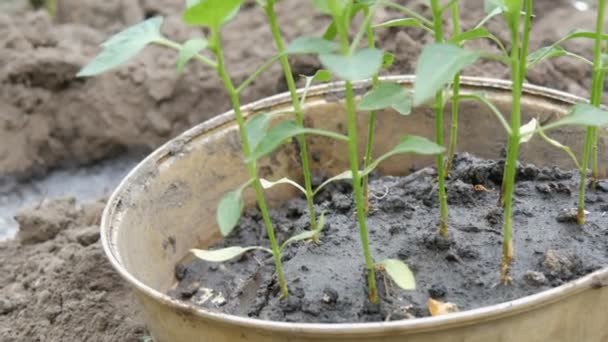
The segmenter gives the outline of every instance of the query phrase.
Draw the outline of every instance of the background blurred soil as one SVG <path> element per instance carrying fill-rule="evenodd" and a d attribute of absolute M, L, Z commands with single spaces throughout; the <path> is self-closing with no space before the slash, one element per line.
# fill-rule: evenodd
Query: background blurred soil
<path fill-rule="evenodd" d="M 181 41 L 203 32 L 183 26 L 180 19 L 182 0 L 58 0 L 57 18 L 52 18 L 44 11 L 35 11 L 24 6 L 1 6 L 0 11 L 0 175 L 26 179 L 42 176 L 52 168 L 91 164 L 133 148 L 152 149 L 188 128 L 228 109 L 228 100 L 215 75 L 193 62 L 182 75 L 175 74 L 176 53 L 151 46 L 127 66 L 96 78 L 77 79 L 75 73 L 98 52 L 98 45 L 111 34 L 127 26 L 156 15 L 166 16 L 163 32 L 169 37 Z M 81 205 L 71 200 L 48 201 L 19 215 L 20 231 L 17 239 L 0 243 L 0 341 L 135 341 L 145 336 L 145 329 L 138 318 L 128 290 L 106 261 L 98 241 L 98 219 L 103 202 Z M 227 26 L 224 36 L 228 62 L 234 81 L 240 81 L 275 53 L 263 13 L 250 0 L 236 19 Z M 574 28 L 593 29 L 594 11 L 577 12 L 567 0 L 537 0 L 531 47 L 535 49 L 553 42 Z M 568 58 L 558 58 L 541 64 L 528 73 L 528 82 L 586 96 L 590 81 L 590 67 Z M 391 28 L 378 33 L 379 46 L 397 55 L 391 74 L 412 74 L 420 48 L 430 40 L 429 36 L 415 28 Z M 303 34 L 320 34 L 327 19 L 312 12 L 309 1 L 279 1 L 279 17 L 287 40 Z M 275 66 L 259 78 L 242 96 L 245 103 L 286 90 L 279 67 Z M 481 0 L 461 0 L 464 28 L 472 27 L 483 17 Z M 496 63 L 481 62 L 465 71 L 469 75 L 508 78 L 507 68 Z M 314 58 L 300 57 L 293 60 L 295 75 L 314 73 L 320 64 Z M 571 42 L 566 47 L 589 57 L 591 43 Z M 505 29 L 498 20 L 490 22 L 489 27 L 494 34 L 508 41 Z M 398 12 L 379 11 L 376 22 L 398 17 Z M 470 47 L 494 49 L 487 41 L 475 41 Z"/>

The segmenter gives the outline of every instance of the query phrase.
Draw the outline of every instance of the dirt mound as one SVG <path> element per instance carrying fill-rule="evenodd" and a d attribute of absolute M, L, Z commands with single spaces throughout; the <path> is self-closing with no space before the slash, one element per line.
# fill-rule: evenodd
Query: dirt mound
<path fill-rule="evenodd" d="M 104 202 L 97 202 L 82 206 L 76 204 L 72 198 L 42 203 L 39 207 L 26 210 L 19 215 L 22 233 L 26 231 L 28 235 L 20 235 L 22 239 L 0 243 L 0 315 L 0 340 L 4 342 L 31 341 L 138 341 L 145 333 L 129 290 L 113 269 L 103 254 L 99 240 L 99 218 Z M 36 229 L 53 226 L 54 235 L 49 233 L 49 229 Z"/>

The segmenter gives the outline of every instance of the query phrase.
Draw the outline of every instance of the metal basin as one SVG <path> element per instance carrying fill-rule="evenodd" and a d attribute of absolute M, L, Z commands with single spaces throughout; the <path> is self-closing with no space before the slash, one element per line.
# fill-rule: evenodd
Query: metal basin
<path fill-rule="evenodd" d="M 103 215 L 101 233 L 104 250 L 115 268 L 133 288 L 141 303 L 146 323 L 156 342 L 203 341 L 406 341 L 410 342 L 451 341 L 608 341 L 608 268 L 548 291 L 509 302 L 444 316 L 389 322 L 346 324 L 313 324 L 272 322 L 211 312 L 171 298 L 164 293 L 174 284 L 173 268 L 194 247 L 206 246 L 221 238 L 215 222 L 215 212 L 220 196 L 248 180 L 233 114 L 229 112 L 196 126 L 158 149 L 137 166 L 122 182 L 110 199 Z M 496 158 L 507 137 L 496 119 L 481 105 L 471 102 L 461 103 L 459 150 L 471 152 L 483 157 Z M 411 133 L 433 137 L 434 123 L 431 108 L 418 108 L 407 118 L 389 111 L 378 115 L 375 156 L 388 150 L 405 134 Z M 341 83 L 317 86 L 310 91 L 305 109 L 307 126 L 345 131 Z M 522 101 L 524 121 L 536 116 L 544 121 L 566 114 L 571 104 L 585 100 L 565 93 L 526 85 Z M 310 150 L 316 155 L 311 168 L 336 174 L 348 168 L 346 144 L 319 137 L 309 137 Z M 285 176 L 299 180 L 300 171 L 294 146 L 286 145 L 259 164 L 261 176 L 274 179 Z M 510 111 L 510 83 L 491 79 L 463 78 L 462 92 L 482 92 L 506 114 Z M 572 169 L 571 161 L 561 152 L 536 138 L 522 148 L 521 160 Z M 414 165 L 418 167 L 432 163 L 432 159 L 415 156 L 394 157 L 382 164 L 380 171 L 386 174 L 403 174 Z M 244 111 L 249 116 L 262 112 L 281 112 L 290 110 L 289 96 L 282 94 L 245 106 Z M 552 132 L 552 136 L 580 153 L 584 139 L 583 128 L 564 128 Z M 274 206 L 295 195 L 290 187 L 277 187 L 266 193 L 269 203 Z M 601 130 L 600 161 L 608 160 L 608 131 Z M 360 113 L 360 143 L 365 141 L 367 114 Z M 413 77 L 403 76 L 389 78 L 411 87 Z M 370 85 L 364 82 L 355 85 L 360 94 Z M 253 193 L 245 193 L 247 205 L 254 205 Z"/>

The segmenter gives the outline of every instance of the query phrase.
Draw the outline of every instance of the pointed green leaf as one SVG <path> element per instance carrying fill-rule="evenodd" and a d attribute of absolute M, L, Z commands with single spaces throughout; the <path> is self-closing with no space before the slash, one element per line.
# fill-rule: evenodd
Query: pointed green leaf
<path fill-rule="evenodd" d="M 451 44 L 440 43 L 426 46 L 423 50 L 418 60 L 416 68 L 416 77 L 414 87 L 414 106 L 417 106 L 425 102 L 434 96 L 436 92 L 440 90 L 453 79 L 453 77 L 465 67 L 474 63 L 480 56 L 478 52 L 466 50 Z"/>
<path fill-rule="evenodd" d="M 608 112 L 598 108 L 589 104 L 576 104 L 569 114 L 556 122 L 545 126 L 545 130 L 548 129 L 560 126 L 568 125 L 595 126 L 599 127 L 608 125 Z"/>
<path fill-rule="evenodd" d="M 286 49 L 286 53 L 291 54 L 324 54 L 331 53 L 335 51 L 339 48 L 337 43 L 332 41 L 327 40 L 322 38 L 314 37 L 300 37 L 292 41 Z"/>
<path fill-rule="evenodd" d="M 264 189 L 268 189 L 271 188 L 276 185 L 283 184 L 288 184 L 293 186 L 299 190 L 305 195 L 307 194 L 305 189 L 300 185 L 296 182 L 288 178 L 284 177 L 276 181 L 271 181 L 264 179 L 260 179 L 261 184 Z"/>
<path fill-rule="evenodd" d="M 567 55 L 567 51 L 562 48 L 561 46 L 557 45 L 553 45 L 549 46 L 543 47 L 534 51 L 527 56 L 527 68 L 531 68 L 533 66 L 546 59 L 563 56 Z"/>
<path fill-rule="evenodd" d="M 396 154 L 397 153 L 412 153 L 424 155 L 433 155 L 440 154 L 444 152 L 444 147 L 437 144 L 424 137 L 412 135 L 405 135 L 401 140 L 399 144 L 394 147 L 390 153 Z"/>
<path fill-rule="evenodd" d="M 475 28 L 471 30 L 465 31 L 455 35 L 449 38 L 449 43 L 459 44 L 468 41 L 477 39 L 488 38 L 492 35 L 486 28 L 480 27 L 479 28 Z"/>
<path fill-rule="evenodd" d="M 412 97 L 410 93 L 408 93 L 406 97 L 402 98 L 400 102 L 393 103 L 391 107 L 396 111 L 402 115 L 408 115 L 411 113 L 412 105 Z"/>
<path fill-rule="evenodd" d="M 520 127 L 520 133 L 519 131 L 520 137 L 520 144 L 528 142 L 533 136 L 535 131 L 537 127 L 537 121 L 534 117 L 530 122 Z"/>
<path fill-rule="evenodd" d="M 393 54 L 388 52 L 386 52 L 383 54 L 382 67 L 383 69 L 387 69 L 391 67 L 393 65 L 394 61 L 395 58 Z"/>
<path fill-rule="evenodd" d="M 490 6 L 491 9 L 488 11 L 486 10 L 487 15 L 474 27 L 477 28 L 482 27 L 485 23 L 494 17 L 504 12 L 505 8 L 506 7 L 502 7 L 498 6 L 494 7 Z"/>
<path fill-rule="evenodd" d="M 375 28 L 398 27 L 423 27 L 423 25 L 420 21 L 420 20 L 413 18 L 402 18 L 398 19 L 395 19 L 391 20 L 378 24 L 374 25 Z"/>
<path fill-rule="evenodd" d="M 304 90 L 303 90 L 300 102 L 301 102 L 301 106 L 303 106 L 305 102 L 309 89 L 311 86 L 313 81 L 326 82 L 330 82 L 332 77 L 331 73 L 327 70 L 323 69 L 318 69 L 313 76 L 304 76 L 306 79 Z"/>
<path fill-rule="evenodd" d="M 321 63 L 335 75 L 347 81 L 354 81 L 366 79 L 371 77 L 379 71 L 382 65 L 383 53 L 379 49 L 367 48 L 358 51 L 351 55 L 347 56 L 332 54 L 323 54 L 319 56 Z"/>
<path fill-rule="evenodd" d="M 323 210 L 320 215 L 317 222 L 317 226 L 315 230 L 316 230 L 317 233 L 322 231 L 325 226 L 325 219 L 326 221 L 325 215 L 325 211 Z"/>
<path fill-rule="evenodd" d="M 504 0 L 484 0 L 484 10 L 486 14 L 489 14 L 494 12 L 498 10 L 500 10 L 499 14 L 500 13 L 505 11 L 508 9 L 507 5 Z"/>
<path fill-rule="evenodd" d="M 185 42 L 180 49 L 177 61 L 177 69 L 178 73 L 182 73 L 186 64 L 197 54 L 208 46 L 207 40 L 200 38 L 194 38 L 196 39 L 191 39 Z"/>
<path fill-rule="evenodd" d="M 444 153 L 445 148 L 431 141 L 424 137 L 410 135 L 406 135 L 401 140 L 392 150 L 379 157 L 362 172 L 362 175 L 366 175 L 370 173 L 383 161 L 397 154 L 410 153 L 425 155 L 434 155 Z"/>
<path fill-rule="evenodd" d="M 187 8 L 183 16 L 184 22 L 190 25 L 195 25 L 206 26 L 216 30 L 220 28 L 224 24 L 235 16 L 239 9 L 243 1 L 244 0 L 200 0 L 199 2 Z"/>
<path fill-rule="evenodd" d="M 231 191 L 225 194 L 220 201 L 216 213 L 218 225 L 223 236 L 228 236 L 234 229 L 238 223 L 241 217 L 241 213 L 243 209 L 242 190 L 238 188 L 237 190 Z"/>
<path fill-rule="evenodd" d="M 313 196 L 317 194 L 322 188 L 331 183 L 335 181 L 348 179 L 352 179 L 352 171 L 348 170 L 328 179 L 321 184 L 314 190 L 313 195 Z"/>
<path fill-rule="evenodd" d="M 313 0 L 314 6 L 321 12 L 325 14 L 336 15 L 336 16 L 342 13 L 350 0 Z"/>
<path fill-rule="evenodd" d="M 210 262 L 223 262 L 237 257 L 249 251 L 256 250 L 262 250 L 268 252 L 272 254 L 271 250 L 261 247 L 244 247 L 234 246 L 232 247 L 228 247 L 215 250 L 191 249 L 190 251 L 198 258 Z"/>
<path fill-rule="evenodd" d="M 329 70 L 322 69 L 318 69 L 312 77 L 314 81 L 324 82 L 328 82 L 331 81 L 332 77 L 331 72 L 327 71 Z"/>
<path fill-rule="evenodd" d="M 318 231 L 308 230 L 291 237 L 282 244 L 280 249 L 282 250 L 286 248 L 291 243 L 303 240 L 308 240 L 312 239 L 315 235 L 316 234 L 318 234 Z"/>
<path fill-rule="evenodd" d="M 91 76 L 99 74 L 119 66 L 125 63 L 135 56 L 147 45 L 153 42 L 164 39 L 159 31 L 164 20 L 160 17 L 153 17 L 133 26 L 113 36 L 101 45 L 104 50 L 99 54 L 77 74 L 78 77 Z"/>
<path fill-rule="evenodd" d="M 415 278 L 412 272 L 406 264 L 399 260 L 395 259 L 386 259 L 378 263 L 383 266 L 386 272 L 397 285 L 401 288 L 405 290 L 416 290 L 416 285 Z"/>
<path fill-rule="evenodd" d="M 255 115 L 248 119 L 245 126 L 247 134 L 250 150 L 255 150 L 255 149 L 266 134 L 268 130 L 270 115 L 266 113 L 260 113 Z"/>
<path fill-rule="evenodd" d="M 358 110 L 365 111 L 373 111 L 391 107 L 397 110 L 401 114 L 405 115 L 411 113 L 411 96 L 405 88 L 399 84 L 394 82 L 381 82 L 378 86 L 369 91 L 361 100 L 358 105 Z"/>
<path fill-rule="evenodd" d="M 549 143 L 549 144 L 562 150 L 569 155 L 579 170 L 581 169 L 581 167 L 576 156 L 575 155 L 569 147 L 549 137 L 544 133 L 543 129 L 539 129 L 538 132 L 542 139 Z"/>
<path fill-rule="evenodd" d="M 346 141 L 349 139 L 343 135 L 334 132 L 318 129 L 306 128 L 299 125 L 294 121 L 285 121 L 280 123 L 268 132 L 253 151 L 247 160 L 248 161 L 256 160 L 265 155 L 270 153 L 287 140 L 295 136 L 303 134 L 313 134 L 325 136 L 340 140 Z"/>

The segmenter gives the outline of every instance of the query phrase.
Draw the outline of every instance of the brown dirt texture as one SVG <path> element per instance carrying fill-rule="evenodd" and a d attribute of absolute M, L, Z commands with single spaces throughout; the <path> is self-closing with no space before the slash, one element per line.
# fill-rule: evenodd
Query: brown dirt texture
<path fill-rule="evenodd" d="M 181 41 L 203 32 L 183 25 L 179 14 L 184 1 L 121 0 L 95 1 L 58 0 L 57 16 L 52 18 L 42 10 L 34 11 L 26 6 L 0 6 L 0 176 L 10 175 L 23 179 L 44 175 L 48 170 L 69 165 L 87 165 L 118 154 L 128 149 L 142 147 L 152 149 L 188 128 L 228 109 L 228 101 L 216 76 L 193 62 L 181 76 L 174 73 L 176 53 L 155 47 L 148 48 L 125 67 L 95 78 L 79 79 L 74 75 L 99 50 L 98 45 L 111 34 L 154 14 L 166 16 L 163 32 L 169 37 Z M 19 218 L 21 232 L 17 239 L 0 243 L 0 341 L 136 341 L 146 333 L 126 287 L 106 261 L 98 241 L 98 218 L 102 202 L 83 206 L 68 200 L 41 203 L 39 207 L 25 211 Z M 274 53 L 263 12 L 248 0 L 239 16 L 227 26 L 223 37 L 228 53 L 227 58 L 234 81 L 241 81 Z M 570 1 L 538 0 L 531 45 L 532 50 L 556 40 L 572 28 L 592 29 L 594 12 L 577 12 L 570 7 Z M 590 68 L 576 61 L 564 57 L 545 62 L 529 72 L 528 82 L 585 95 L 589 86 Z M 431 39 L 415 28 L 392 28 L 378 33 L 378 45 L 397 56 L 391 74 L 413 73 L 420 48 Z M 327 19 L 313 12 L 309 1 L 281 1 L 278 6 L 280 20 L 287 40 L 303 34 L 320 34 L 323 30 Z M 275 66 L 260 77 L 243 95 L 244 103 L 286 90 L 279 67 Z M 468 69 L 465 74 L 508 78 L 506 68 L 495 63 L 483 62 Z M 471 28 L 483 15 L 479 0 L 465 0 L 461 11 L 465 28 Z M 294 74 L 310 74 L 320 66 L 317 60 L 306 57 L 293 58 Z M 572 41 L 566 47 L 590 57 L 589 43 Z M 497 36 L 507 39 L 503 25 L 494 20 L 488 27 Z M 381 9 L 376 18 L 377 22 L 398 17 L 398 13 Z M 487 41 L 475 41 L 470 47 L 492 47 Z M 415 1 L 399 1 L 410 4 Z"/>

